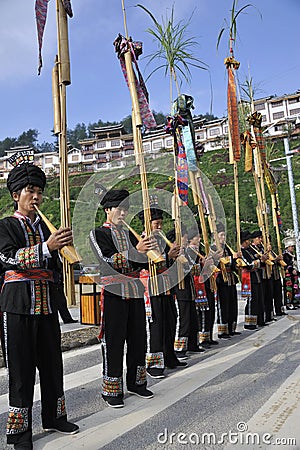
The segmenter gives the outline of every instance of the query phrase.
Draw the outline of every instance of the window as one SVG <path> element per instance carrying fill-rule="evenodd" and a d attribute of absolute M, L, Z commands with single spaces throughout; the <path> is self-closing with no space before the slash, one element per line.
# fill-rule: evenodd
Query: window
<path fill-rule="evenodd" d="M 134 149 L 126 149 L 125 151 L 125 155 L 130 155 L 134 154 Z"/>
<path fill-rule="evenodd" d="M 273 119 L 276 120 L 274 119 L 279 119 L 284 117 L 284 112 L 282 111 L 278 112 L 273 114 Z"/>
<path fill-rule="evenodd" d="M 166 141 L 166 146 L 168 147 L 172 147 L 173 145 L 173 139 L 169 139 L 167 140 Z"/>
<path fill-rule="evenodd" d="M 79 159 L 79 155 L 72 155 L 72 156 L 71 160 L 74 161 L 78 161 Z"/>
<path fill-rule="evenodd" d="M 228 132 L 228 126 L 224 126 L 224 133 L 227 134 Z"/>
<path fill-rule="evenodd" d="M 119 139 L 115 139 L 111 141 L 111 147 L 119 147 L 120 145 L 120 141 Z"/>
<path fill-rule="evenodd" d="M 262 122 L 266 122 L 266 115 L 262 115 L 261 118 L 262 116 Z"/>
<path fill-rule="evenodd" d="M 99 148 L 105 148 L 106 146 L 106 141 L 98 141 L 96 145 L 98 149 Z"/>
<path fill-rule="evenodd" d="M 150 145 L 148 142 L 147 144 L 143 144 L 143 150 L 145 151 L 149 151 L 150 149 Z"/>
<path fill-rule="evenodd" d="M 291 104 L 300 102 L 300 97 L 296 97 L 294 98 L 288 99 L 288 103 Z"/>
<path fill-rule="evenodd" d="M 278 107 L 283 105 L 283 102 L 282 101 L 279 101 L 271 103 L 272 107 L 275 108 L 273 107 Z"/>
<path fill-rule="evenodd" d="M 220 134 L 220 129 L 218 128 L 214 128 L 209 130 L 209 135 L 211 136 L 215 136 Z"/>
<path fill-rule="evenodd" d="M 162 148 L 162 142 L 160 141 L 156 141 L 158 142 L 154 142 L 153 145 L 153 149 L 158 149 Z"/>
<path fill-rule="evenodd" d="M 197 139 L 204 139 L 204 132 L 200 132 L 197 136 Z"/>
<path fill-rule="evenodd" d="M 258 111 L 265 109 L 265 104 L 263 103 L 257 103 L 259 104 L 255 104 L 255 110 Z"/>
<path fill-rule="evenodd" d="M 89 153 L 88 154 L 84 154 L 84 160 L 89 160 L 93 159 L 93 154 Z"/>
<path fill-rule="evenodd" d="M 52 157 L 46 157 L 45 159 L 45 163 L 48 164 L 52 164 L 53 160 Z"/>
<path fill-rule="evenodd" d="M 285 125 L 275 125 L 274 128 L 275 131 L 284 131 L 284 129 Z"/>
<path fill-rule="evenodd" d="M 110 159 L 113 160 L 121 158 L 121 156 L 122 156 L 120 152 L 114 152 L 110 154 Z"/>
<path fill-rule="evenodd" d="M 300 114 L 300 108 L 295 108 L 297 109 L 293 109 L 289 111 L 290 116 L 291 115 L 295 115 Z"/>

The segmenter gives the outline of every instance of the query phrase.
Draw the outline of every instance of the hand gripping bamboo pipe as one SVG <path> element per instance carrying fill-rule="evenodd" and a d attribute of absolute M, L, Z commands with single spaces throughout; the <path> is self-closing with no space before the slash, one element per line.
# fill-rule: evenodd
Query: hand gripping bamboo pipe
<path fill-rule="evenodd" d="M 173 244 L 165 235 L 161 230 L 156 231 L 156 235 L 157 234 L 162 237 L 162 238 L 165 242 L 170 248 L 174 245 Z M 188 262 L 185 256 L 183 255 L 179 255 L 176 260 L 183 264 Z"/>
<path fill-rule="evenodd" d="M 237 265 L 239 267 L 246 267 L 248 265 L 244 260 L 244 259 L 239 257 L 239 258 L 236 259 Z M 227 241 L 226 244 L 225 244 L 231 252 L 232 254 L 237 253 L 228 245 Z"/>
<path fill-rule="evenodd" d="M 69 245 L 65 245 L 67 246 L 62 247 L 59 251 L 64 258 L 71 264 L 74 264 L 81 261 L 82 259 L 78 254 L 73 246 Z M 39 209 L 36 204 L 34 206 L 35 208 L 39 216 L 40 216 L 47 226 L 50 232 L 53 233 L 57 231 L 57 229 L 49 220 Z"/>
<path fill-rule="evenodd" d="M 250 248 L 255 251 L 257 256 L 260 258 L 263 254 L 264 253 L 260 253 L 253 245 L 250 245 Z M 269 259 L 268 258 L 265 262 L 265 264 L 270 265 L 268 266 L 273 266 L 274 263 Z"/>
<path fill-rule="evenodd" d="M 164 260 L 163 256 L 157 251 L 155 250 L 150 250 L 145 254 L 147 255 L 149 259 L 155 263 L 163 262 Z M 122 221 L 123 225 L 134 235 L 139 242 L 142 240 L 141 236 L 129 225 L 123 219 Z"/>

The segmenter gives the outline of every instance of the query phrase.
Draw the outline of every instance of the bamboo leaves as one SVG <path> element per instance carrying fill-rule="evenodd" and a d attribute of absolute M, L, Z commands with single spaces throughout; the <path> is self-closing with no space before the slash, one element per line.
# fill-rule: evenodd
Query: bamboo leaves
<path fill-rule="evenodd" d="M 163 18 L 160 24 L 153 14 L 147 8 L 140 4 L 136 5 L 144 10 L 152 19 L 154 26 L 147 29 L 148 33 L 150 33 L 158 43 L 158 49 L 153 54 L 149 55 L 148 65 L 154 61 L 159 60 L 163 62 L 152 70 L 148 78 L 160 69 L 164 69 L 165 76 L 169 75 L 175 82 L 178 90 L 177 77 L 179 73 L 179 78 L 184 80 L 189 84 L 192 78 L 191 67 L 207 70 L 207 65 L 193 55 L 192 48 L 198 44 L 195 38 L 188 36 L 188 28 L 190 24 L 191 18 L 186 22 L 182 20 L 175 22 L 174 11 L 174 6 L 173 6 L 169 17 Z"/>

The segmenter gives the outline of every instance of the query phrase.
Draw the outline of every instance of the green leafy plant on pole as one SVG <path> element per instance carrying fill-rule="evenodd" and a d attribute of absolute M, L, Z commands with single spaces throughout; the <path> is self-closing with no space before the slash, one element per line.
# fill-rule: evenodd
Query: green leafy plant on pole
<path fill-rule="evenodd" d="M 138 4 L 137 6 L 143 9 L 151 18 L 154 24 L 153 28 L 149 27 L 146 31 L 154 37 L 158 44 L 158 48 L 153 54 L 149 55 L 148 65 L 154 61 L 161 60 L 161 64 L 157 67 L 149 74 L 148 78 L 160 69 L 164 69 L 165 76 L 169 75 L 170 83 L 170 100 L 172 103 L 173 91 L 172 87 L 174 81 L 178 96 L 180 95 L 179 82 L 184 80 L 189 84 L 192 78 L 191 67 L 207 70 L 209 66 L 193 55 L 192 49 L 198 45 L 196 38 L 188 36 L 188 28 L 191 22 L 192 14 L 187 22 L 180 20 L 176 22 L 174 16 L 174 6 L 173 6 L 169 17 L 163 18 L 161 24 L 155 17 L 145 6 Z"/>

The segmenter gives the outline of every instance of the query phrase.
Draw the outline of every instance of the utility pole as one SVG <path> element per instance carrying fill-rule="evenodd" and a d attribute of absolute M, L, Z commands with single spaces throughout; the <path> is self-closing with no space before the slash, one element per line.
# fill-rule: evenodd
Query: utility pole
<path fill-rule="evenodd" d="M 299 232 L 299 228 L 297 212 L 296 199 L 295 192 L 293 175 L 292 168 L 292 157 L 289 146 L 289 141 L 287 137 L 284 138 L 284 144 L 287 167 L 289 184 L 292 210 L 293 224 L 294 228 L 294 232 L 296 243 L 296 251 L 297 267 L 299 273 L 300 271 L 300 249 Z"/>

